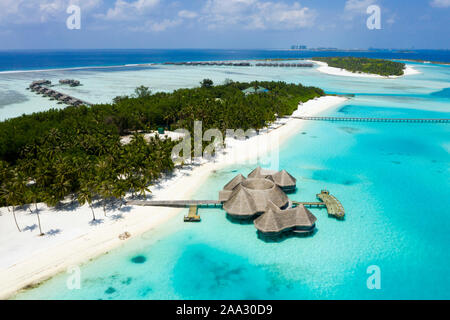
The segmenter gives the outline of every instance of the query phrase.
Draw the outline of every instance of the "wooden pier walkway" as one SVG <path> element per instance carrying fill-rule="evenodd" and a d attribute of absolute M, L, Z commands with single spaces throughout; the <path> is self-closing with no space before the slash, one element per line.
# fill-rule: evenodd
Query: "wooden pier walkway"
<path fill-rule="evenodd" d="M 200 222 L 201 220 L 200 214 L 199 216 L 198 213 L 198 206 L 194 205 L 189 207 L 189 211 L 188 216 L 185 216 L 184 219 L 185 222 Z"/>
<path fill-rule="evenodd" d="M 293 201 L 292 203 L 295 205 L 303 205 L 310 208 L 326 208 L 329 215 L 333 216 L 339 219 L 344 218 L 345 214 L 344 208 L 340 202 L 332 195 L 326 190 L 321 190 L 323 191 L 315 196 L 322 202 L 301 202 Z"/>
<path fill-rule="evenodd" d="M 52 83 L 49 81 L 35 81 L 29 86 L 29 90 L 37 94 L 41 94 L 51 99 L 59 101 L 60 103 L 64 103 L 68 105 L 76 106 L 83 105 L 89 106 L 93 104 L 92 103 L 79 99 L 52 89 L 48 86 Z"/>
<path fill-rule="evenodd" d="M 127 205 L 148 206 L 166 207 L 179 208 L 189 208 L 193 206 L 199 207 L 203 207 L 222 208 L 222 202 L 213 200 L 173 200 L 151 201 L 147 201 L 133 200 L 131 201 L 127 201 Z"/>
<path fill-rule="evenodd" d="M 324 121 L 337 122 L 337 121 L 344 122 L 380 122 L 401 123 L 450 123 L 450 119 L 444 118 L 376 118 L 342 117 L 321 117 L 299 116 L 293 116 L 292 118 L 304 120 L 320 121 Z"/>

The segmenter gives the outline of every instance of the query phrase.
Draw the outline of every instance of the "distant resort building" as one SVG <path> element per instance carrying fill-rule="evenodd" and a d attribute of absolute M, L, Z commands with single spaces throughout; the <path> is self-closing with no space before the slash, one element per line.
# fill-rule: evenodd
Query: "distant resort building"
<path fill-rule="evenodd" d="M 70 85 L 72 87 L 80 86 L 81 85 L 80 81 L 71 79 L 62 79 L 64 80 L 59 80 L 59 83 L 63 85 Z"/>
<path fill-rule="evenodd" d="M 269 90 L 263 87 L 260 86 L 256 87 L 250 87 L 244 90 L 241 91 L 246 95 L 261 93 L 265 93 L 269 92 Z"/>
<path fill-rule="evenodd" d="M 307 46 L 305 45 L 292 45 L 291 48 L 291 50 L 306 50 L 307 48 Z"/>
<path fill-rule="evenodd" d="M 47 86 L 51 86 L 51 80 L 39 80 L 37 81 L 33 81 L 28 88 L 30 90 L 38 94 L 42 94 L 44 97 L 48 97 L 52 100 L 57 100 L 59 104 L 64 103 L 73 106 L 88 105 L 92 104 L 82 100 L 62 93 L 54 90 Z M 59 80 L 60 84 L 67 84 L 72 87 L 79 86 L 80 82 L 76 80 L 72 80 L 68 79 L 69 80 Z"/>

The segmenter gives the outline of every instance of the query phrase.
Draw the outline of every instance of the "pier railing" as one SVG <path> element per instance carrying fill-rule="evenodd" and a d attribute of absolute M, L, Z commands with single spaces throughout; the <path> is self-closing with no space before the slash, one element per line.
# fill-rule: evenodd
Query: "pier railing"
<path fill-rule="evenodd" d="M 404 123 L 450 123 L 450 119 L 444 118 L 374 118 L 352 117 L 325 117 L 303 116 L 293 116 L 292 118 L 304 120 L 318 121 L 341 122 L 381 122 Z"/>

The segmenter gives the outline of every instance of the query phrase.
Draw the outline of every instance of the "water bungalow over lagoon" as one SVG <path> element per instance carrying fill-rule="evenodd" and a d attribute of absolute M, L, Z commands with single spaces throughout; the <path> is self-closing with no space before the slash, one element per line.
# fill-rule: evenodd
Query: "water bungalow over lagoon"
<path fill-rule="evenodd" d="M 67 85 L 66 84 L 71 86 L 72 87 L 80 86 L 81 85 L 80 81 L 71 79 L 61 79 L 63 80 L 59 80 L 59 83 L 63 85 Z"/>
<path fill-rule="evenodd" d="M 296 189 L 296 179 L 285 170 L 277 171 L 268 170 L 258 167 L 251 172 L 247 178 L 240 173 L 227 183 L 219 193 L 219 200 L 179 200 L 157 201 L 128 201 L 128 205 L 155 206 L 182 208 L 189 208 L 189 215 L 185 217 L 184 222 L 201 222 L 198 207 L 211 208 L 222 207 L 230 221 L 248 221 L 253 223 L 260 238 L 269 238 L 287 235 L 310 235 L 314 233 L 317 219 L 307 208 L 326 208 L 329 215 L 340 219 L 344 218 L 345 212 L 339 201 L 326 190 L 317 195 L 318 202 L 305 202 L 291 201 L 283 189 L 290 192 Z"/>
<path fill-rule="evenodd" d="M 59 101 L 59 103 L 65 103 L 73 106 L 86 105 L 90 105 L 92 104 L 82 100 L 59 92 L 51 89 L 45 86 L 52 84 L 50 80 L 41 80 L 32 82 L 28 88 L 32 91 L 38 94 L 42 94 L 45 96 L 50 97 L 50 101 L 55 99 Z M 65 84 L 70 84 L 71 87 L 80 85 L 79 81 L 75 80 L 60 80 L 60 83 Z"/>
<path fill-rule="evenodd" d="M 269 201 L 273 203 L 280 208 L 287 208 L 289 204 L 289 199 L 283 191 L 271 180 L 262 178 L 247 178 L 234 187 L 228 194 L 228 198 L 226 197 L 226 193 L 222 192 L 223 209 L 227 212 L 228 216 L 235 219 L 251 219 L 266 212 Z"/>
<path fill-rule="evenodd" d="M 315 228 L 315 223 L 317 219 L 309 210 L 302 205 L 284 210 L 282 210 L 273 203 L 269 201 L 267 211 L 261 216 L 254 220 L 254 224 L 260 235 L 268 236 L 272 237 L 281 235 L 282 233 L 291 232 L 306 235 L 312 233 Z"/>
<path fill-rule="evenodd" d="M 258 167 L 251 172 L 248 176 L 250 178 L 271 178 L 283 191 L 287 193 L 294 192 L 296 189 L 296 179 L 285 170 L 277 171 L 268 170 Z"/>

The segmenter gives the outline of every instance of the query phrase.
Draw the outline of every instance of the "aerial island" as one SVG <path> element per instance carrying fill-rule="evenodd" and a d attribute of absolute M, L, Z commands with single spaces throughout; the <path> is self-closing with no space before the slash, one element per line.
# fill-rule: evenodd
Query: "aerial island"
<path fill-rule="evenodd" d="M 152 130 L 185 128 L 193 133 L 195 119 L 203 120 L 203 131 L 215 127 L 224 132 L 227 128 L 260 129 L 279 118 L 291 114 L 298 108 L 298 103 L 325 95 L 322 89 L 281 82 L 262 82 L 242 83 L 229 81 L 223 85 L 214 86 L 211 80 L 205 79 L 198 88 L 177 90 L 172 93 L 151 93 L 147 87 L 138 87 L 134 96 L 117 97 L 113 103 L 90 106 L 71 106 L 61 110 L 55 109 L 11 119 L 0 123 L 0 207 L 10 207 L 13 214 L 16 206 L 43 202 L 53 208 L 68 196 L 82 205 L 86 203 L 91 207 L 93 220 L 97 219 L 91 203 L 101 201 L 104 208 L 110 199 L 122 199 L 129 192 L 133 195 L 144 194 L 149 191 L 149 186 L 164 173 L 171 172 L 175 168 L 171 158 L 171 152 L 176 142 L 169 139 L 152 138 L 149 142 L 144 139 L 143 134 Z M 131 143 L 121 144 L 121 137 L 132 134 Z M 265 88 L 260 93 L 258 88 Z"/>
<path fill-rule="evenodd" d="M 315 57 L 311 60 L 318 62 L 322 66 L 326 66 L 333 68 L 342 69 L 354 74 L 360 74 L 375 75 L 385 77 L 396 77 L 405 75 L 405 70 L 406 66 L 404 63 L 387 60 L 367 58 L 351 57 Z"/>

